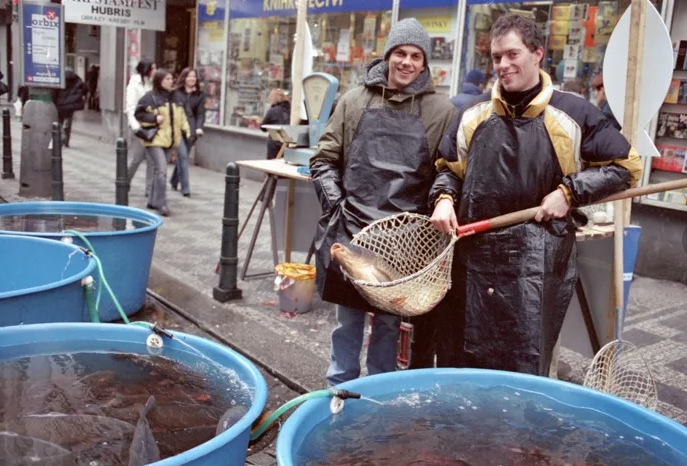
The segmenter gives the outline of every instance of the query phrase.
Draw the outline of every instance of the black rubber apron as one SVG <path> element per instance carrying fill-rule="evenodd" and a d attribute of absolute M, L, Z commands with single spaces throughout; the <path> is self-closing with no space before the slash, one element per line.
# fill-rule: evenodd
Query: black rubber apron
<path fill-rule="evenodd" d="M 374 96 L 370 98 L 360 120 L 347 155 L 342 179 L 345 197 L 332 211 L 320 219 L 316 236 L 317 264 L 317 287 L 321 297 L 325 301 L 366 311 L 380 312 L 368 303 L 342 275 L 339 264 L 331 260 L 330 249 L 336 241 L 347 245 L 362 228 L 379 219 L 395 214 L 406 212 L 427 214 L 428 210 L 427 201 L 434 174 L 424 127 L 421 116 L 421 98 L 413 99 L 410 112 L 389 108 L 382 94 L 383 108 L 369 108 Z"/>

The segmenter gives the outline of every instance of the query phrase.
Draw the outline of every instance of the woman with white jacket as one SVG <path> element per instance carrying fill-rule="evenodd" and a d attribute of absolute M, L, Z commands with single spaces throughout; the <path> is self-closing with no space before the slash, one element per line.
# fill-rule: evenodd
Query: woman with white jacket
<path fill-rule="evenodd" d="M 133 178 L 142 161 L 146 158 L 146 184 L 145 193 L 146 197 L 150 194 L 153 176 L 153 164 L 140 140 L 134 134 L 142 127 L 135 117 L 135 112 L 139 101 L 147 92 L 152 90 L 152 79 L 156 71 L 156 64 L 147 58 L 143 58 L 138 64 L 136 68 L 136 74 L 132 74 L 127 87 L 126 94 L 126 112 L 128 123 L 130 130 L 128 140 L 128 145 L 130 154 L 133 152 L 130 163 L 128 167 L 128 174 L 129 184 L 131 184 Z"/>

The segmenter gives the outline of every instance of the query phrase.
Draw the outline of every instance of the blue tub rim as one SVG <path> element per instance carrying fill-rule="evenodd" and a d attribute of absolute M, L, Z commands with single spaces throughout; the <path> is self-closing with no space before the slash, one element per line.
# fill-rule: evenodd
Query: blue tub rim
<path fill-rule="evenodd" d="M 0 292 L 0 300 L 44 292 L 66 286 L 81 280 L 88 275 L 93 275 L 97 265 L 93 257 L 89 256 L 79 247 L 75 245 L 60 242 L 61 248 L 71 249 L 86 257 L 88 264 L 82 271 L 69 277 L 47 284 L 33 287 L 10 291 Z M 0 241 L 21 241 L 49 243 L 54 248 L 55 240 L 36 237 L 27 238 L 22 235 L 17 235 L 5 234 L 0 230 Z"/>
<path fill-rule="evenodd" d="M 138 234 L 156 230 L 163 224 L 162 218 L 158 215 L 140 208 L 113 204 L 82 202 L 73 202 L 38 201 L 34 202 L 23 202 L 0 204 L 0 217 L 20 214 L 35 214 L 39 213 L 67 215 L 71 214 L 94 215 L 102 215 L 118 217 L 145 222 L 149 225 L 131 230 L 114 230 L 91 232 L 79 232 L 86 237 L 107 237 L 115 235 Z M 46 238 L 60 238 L 65 236 L 64 232 L 32 232 L 4 230 L 0 229 L 0 234 L 11 235 L 38 236 Z"/>
<path fill-rule="evenodd" d="M 229 355 L 249 373 L 255 383 L 254 399 L 250 408 L 240 421 L 221 434 L 187 451 L 163 460 L 152 463 L 148 466 L 179 466 L 212 453 L 237 438 L 246 430 L 250 431 L 252 424 L 261 414 L 267 402 L 268 390 L 266 382 L 256 365 L 247 358 L 233 349 L 210 340 L 182 332 L 169 330 L 174 336 L 195 347 L 199 344 Z M 67 341 L 75 341 L 74 336 L 79 336 L 78 340 L 94 340 L 99 334 L 108 335 L 108 338 L 101 341 L 122 342 L 130 342 L 134 340 L 114 337 L 112 333 L 130 332 L 134 335 L 139 332 L 142 336 L 142 343 L 152 331 L 135 325 L 104 323 L 99 324 L 75 322 L 76 323 L 46 323 L 7 327 L 0 327 L 0 349 L 28 343 L 45 343 Z M 14 341 L 9 345 L 5 333 L 23 337 L 21 342 Z M 28 354 L 51 354 L 38 351 Z M 179 351 L 189 352 L 183 346 Z M 7 360 L 0 357 L 0 361 Z"/>
<path fill-rule="evenodd" d="M 679 453 L 687 456 L 687 446 L 684 451 L 677 450 L 680 444 L 675 442 L 676 437 L 683 442 L 687 435 L 687 428 L 667 417 L 629 401 L 579 385 L 555 379 L 512 372 L 483 369 L 453 368 L 430 368 L 398 371 L 363 377 L 337 385 L 337 388 L 358 392 L 365 396 L 365 387 L 370 386 L 394 387 L 396 382 L 403 382 L 414 374 L 418 375 L 429 374 L 438 377 L 442 377 L 454 375 L 467 377 L 469 382 L 478 384 L 493 380 L 492 386 L 514 386 L 519 383 L 528 387 L 534 382 L 546 388 L 555 388 L 557 393 L 568 392 L 583 396 L 587 395 L 602 402 L 609 408 L 602 413 L 628 426 L 627 421 L 621 419 L 617 414 L 631 412 L 634 419 L 643 418 L 654 425 L 664 433 L 662 440 Z M 329 404 L 330 398 L 306 400 L 284 423 L 277 438 L 276 457 L 278 466 L 293 466 L 299 445 L 294 449 L 294 442 L 305 421 L 324 403 Z M 540 392 L 538 392 L 561 403 L 566 402 L 556 398 L 555 394 Z M 429 388 L 434 382 L 424 384 L 424 388 Z M 381 389 L 382 392 L 391 393 L 392 389 Z M 460 379 L 453 379 L 452 383 L 458 383 Z M 524 391 L 529 388 L 519 388 Z"/>

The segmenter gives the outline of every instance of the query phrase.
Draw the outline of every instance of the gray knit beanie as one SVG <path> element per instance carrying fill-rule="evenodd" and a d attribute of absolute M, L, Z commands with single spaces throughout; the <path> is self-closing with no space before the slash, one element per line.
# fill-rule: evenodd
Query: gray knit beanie
<path fill-rule="evenodd" d="M 428 33 L 417 19 L 413 18 L 408 18 L 397 22 L 390 30 L 387 40 L 384 52 L 384 60 L 387 60 L 392 50 L 399 46 L 408 45 L 412 45 L 418 47 L 423 51 L 425 58 L 425 65 L 431 57 L 431 40 Z"/>

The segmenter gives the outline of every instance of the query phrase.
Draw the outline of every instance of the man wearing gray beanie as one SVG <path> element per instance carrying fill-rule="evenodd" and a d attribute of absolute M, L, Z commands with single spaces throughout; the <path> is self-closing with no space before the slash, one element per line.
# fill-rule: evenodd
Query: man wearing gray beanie
<path fill-rule="evenodd" d="M 448 98 L 435 92 L 428 66 L 431 44 L 429 35 L 415 18 L 398 21 L 390 30 L 383 56 L 367 64 L 362 86 L 351 90 L 341 97 L 310 162 L 313 183 L 323 211 L 316 233 L 316 279 L 318 292 L 324 301 L 337 304 L 337 328 L 333 331 L 331 341 L 331 362 L 327 374 L 327 382 L 330 387 L 361 376 L 360 358 L 367 312 L 374 314 L 367 358 L 367 371 L 371 375 L 395 370 L 400 317 L 386 313 L 368 303 L 342 274 L 340 264 L 332 260 L 331 249 L 335 243 L 347 245 L 355 234 L 376 220 L 405 212 L 430 215 L 434 206 L 428 203 L 428 194 L 435 177 L 435 160 L 441 137 L 456 112 Z M 418 322 L 414 338 L 433 342 L 432 322 L 424 319 Z"/>

